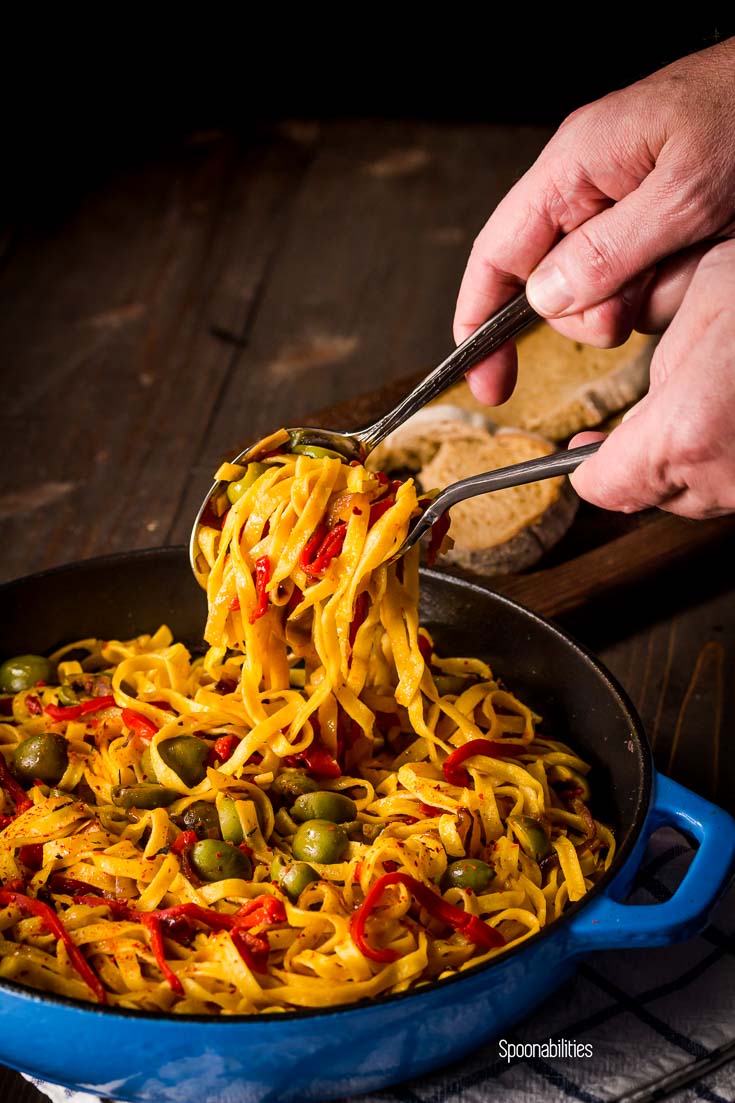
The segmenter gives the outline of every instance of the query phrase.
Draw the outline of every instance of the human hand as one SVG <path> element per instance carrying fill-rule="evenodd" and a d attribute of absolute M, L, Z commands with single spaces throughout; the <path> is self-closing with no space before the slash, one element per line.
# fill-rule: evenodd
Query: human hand
<path fill-rule="evenodd" d="M 650 390 L 605 441 L 599 451 L 577 469 L 570 479 L 581 497 L 607 509 L 630 512 L 653 506 L 687 517 L 702 518 L 735 511 L 735 239 L 712 247 L 699 263 L 676 313 L 652 357 Z M 582 433 L 571 442 L 572 447 L 601 437 L 599 433 Z"/>
<path fill-rule="evenodd" d="M 454 324 L 456 341 L 462 341 L 525 283 L 530 302 L 561 334 L 602 348 L 622 343 L 634 328 L 653 333 L 682 298 L 704 249 L 687 248 L 735 231 L 735 38 L 683 59 L 640 82 L 580 109 L 568 118 L 527 173 L 501 202 L 475 241 L 460 290 Z M 491 405 L 504 401 L 513 389 L 516 370 L 515 348 L 508 344 L 467 376 L 475 397 Z M 657 267 L 664 258 L 671 258 L 662 270 Z"/>

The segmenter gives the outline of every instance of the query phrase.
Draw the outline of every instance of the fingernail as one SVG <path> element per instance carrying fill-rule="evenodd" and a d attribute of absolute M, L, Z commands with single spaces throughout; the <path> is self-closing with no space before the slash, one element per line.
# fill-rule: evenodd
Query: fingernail
<path fill-rule="evenodd" d="M 526 285 L 526 294 L 532 306 L 538 312 L 545 315 L 556 315 L 568 308 L 574 302 L 574 297 L 561 270 L 555 265 L 542 263 L 530 276 Z"/>

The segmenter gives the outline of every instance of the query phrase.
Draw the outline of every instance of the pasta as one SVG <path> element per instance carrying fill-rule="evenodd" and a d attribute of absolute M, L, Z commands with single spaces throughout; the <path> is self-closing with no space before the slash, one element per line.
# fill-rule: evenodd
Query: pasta
<path fill-rule="evenodd" d="M 236 466 L 224 464 L 217 476 L 228 485 L 200 528 L 198 575 L 208 594 L 207 652 L 194 655 L 165 628 L 127 641 L 88 639 L 71 643 L 50 657 L 48 678 L 19 674 L 0 703 L 0 976 L 58 994 L 120 1007 L 186 1014 L 246 1014 L 346 1004 L 444 978 L 491 959 L 535 934 L 585 894 L 611 864 L 615 845 L 611 831 L 589 814 L 588 766 L 567 745 L 538 731 L 538 718 L 477 658 L 441 658 L 418 620 L 418 550 L 391 562 L 421 504 L 413 481 L 399 483 L 314 449 L 287 453 L 278 434 Z"/>

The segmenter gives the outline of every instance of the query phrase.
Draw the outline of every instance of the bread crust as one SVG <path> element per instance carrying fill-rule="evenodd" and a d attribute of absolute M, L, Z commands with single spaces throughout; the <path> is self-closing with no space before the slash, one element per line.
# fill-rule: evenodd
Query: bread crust
<path fill-rule="evenodd" d="M 483 415 L 444 404 L 422 411 L 388 438 L 371 456 L 369 466 L 388 470 L 409 469 L 415 472 L 425 492 L 439 482 L 443 484 L 479 471 L 481 467 L 463 462 L 466 456 L 488 452 L 488 445 L 495 440 L 506 446 L 508 457 L 502 457 L 502 449 L 489 449 L 497 454 L 489 462 L 498 466 L 553 452 L 555 445 L 536 434 L 494 425 Z M 482 515 L 482 497 L 455 506 L 450 534 L 455 544 L 439 558 L 438 566 L 455 566 L 480 575 L 510 573 L 530 567 L 566 533 L 576 513 L 578 499 L 567 479 L 558 477 L 544 482 L 540 506 L 537 492 L 535 508 L 529 501 L 524 487 L 497 492 L 511 505 L 501 526 L 511 532 L 507 538 L 485 545 L 476 543 L 490 523 Z"/>

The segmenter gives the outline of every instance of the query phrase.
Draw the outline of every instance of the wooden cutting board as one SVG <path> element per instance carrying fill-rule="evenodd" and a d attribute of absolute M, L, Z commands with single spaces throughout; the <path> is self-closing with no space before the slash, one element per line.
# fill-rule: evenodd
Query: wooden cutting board
<path fill-rule="evenodd" d="M 583 503 L 571 528 L 557 547 L 546 554 L 537 566 L 524 573 L 477 577 L 464 571 L 452 569 L 450 573 L 472 578 L 548 617 L 564 617 L 601 598 L 612 598 L 618 592 L 622 593 L 702 555 L 726 541 L 735 547 L 735 514 L 703 521 L 691 521 L 655 509 L 631 516 L 608 513 Z M 415 375 L 314 414 L 310 424 L 339 429 L 353 429 L 369 423 L 396 403 L 422 376 Z"/>

